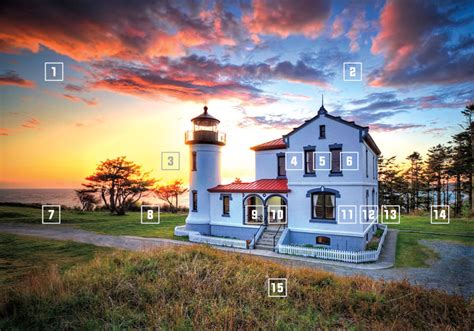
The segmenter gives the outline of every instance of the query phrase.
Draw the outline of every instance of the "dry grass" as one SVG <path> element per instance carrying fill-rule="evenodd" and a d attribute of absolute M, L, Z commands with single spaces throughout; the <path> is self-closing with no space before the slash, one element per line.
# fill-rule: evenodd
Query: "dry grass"
<path fill-rule="evenodd" d="M 389 282 L 375 281 L 362 277 L 338 277 L 326 272 L 311 269 L 286 267 L 269 261 L 253 257 L 226 253 L 203 247 L 175 248 L 144 253 L 129 253 L 119 252 L 110 256 L 99 257 L 87 264 L 72 269 L 61 275 L 53 268 L 45 274 L 32 277 L 3 297 L 0 309 L 0 329 L 18 328 L 25 329 L 58 329 L 137 328 L 156 327 L 166 329 L 272 330 L 317 329 L 425 329 L 436 330 L 457 329 L 472 330 L 473 303 L 456 296 L 412 286 L 405 282 Z M 267 298 L 266 277 L 288 277 L 288 298 Z"/>

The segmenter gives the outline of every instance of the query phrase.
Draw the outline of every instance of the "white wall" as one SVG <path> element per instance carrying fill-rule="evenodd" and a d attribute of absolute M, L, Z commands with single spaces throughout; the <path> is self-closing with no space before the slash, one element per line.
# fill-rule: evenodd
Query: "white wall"
<path fill-rule="evenodd" d="M 255 166 L 256 180 L 262 179 L 266 179 L 277 178 L 278 174 L 277 158 L 277 154 L 286 151 L 283 149 L 277 149 L 279 150 L 257 151 L 255 153 Z"/>

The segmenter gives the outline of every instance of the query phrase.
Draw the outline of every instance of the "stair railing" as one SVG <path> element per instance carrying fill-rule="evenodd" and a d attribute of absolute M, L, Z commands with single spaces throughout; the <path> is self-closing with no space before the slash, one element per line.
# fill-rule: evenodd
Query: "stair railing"
<path fill-rule="evenodd" d="M 256 238 L 256 237 L 260 231 L 261 228 L 265 226 L 264 222 L 263 225 L 262 223 L 254 234 L 253 237 L 253 248 L 255 248 L 256 244 L 256 240 L 259 238 Z"/>
<path fill-rule="evenodd" d="M 275 247 L 275 243 L 276 237 L 278 234 L 282 225 L 283 225 L 285 224 L 280 224 L 274 236 L 273 237 L 273 248 Z"/>

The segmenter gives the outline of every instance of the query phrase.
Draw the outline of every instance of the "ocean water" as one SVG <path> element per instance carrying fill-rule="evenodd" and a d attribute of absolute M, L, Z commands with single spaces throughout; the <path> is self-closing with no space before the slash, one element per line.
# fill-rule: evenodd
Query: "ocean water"
<path fill-rule="evenodd" d="M 80 206 L 80 202 L 75 193 L 74 189 L 0 189 L 0 202 L 32 203 L 45 204 L 58 204 L 70 207 Z M 163 204 L 164 202 L 151 193 L 147 193 L 140 201 L 143 203 L 152 204 Z M 187 193 L 179 196 L 179 205 L 188 207 L 189 197 Z"/>

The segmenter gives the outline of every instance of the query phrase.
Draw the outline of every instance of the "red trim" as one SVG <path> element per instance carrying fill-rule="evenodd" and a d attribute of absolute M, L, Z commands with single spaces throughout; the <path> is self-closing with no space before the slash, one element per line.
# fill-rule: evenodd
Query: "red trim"
<path fill-rule="evenodd" d="M 284 138 L 280 138 L 270 141 L 251 147 L 252 150 L 257 151 L 269 150 L 280 149 L 285 149 L 287 148 L 286 144 L 283 139 Z"/>
<path fill-rule="evenodd" d="M 219 185 L 215 187 L 208 189 L 209 192 L 233 192 L 248 193 L 252 192 L 257 193 L 287 193 L 291 191 L 288 187 L 287 179 L 261 179 L 253 182 L 239 183 L 233 183 L 225 185 Z"/>

